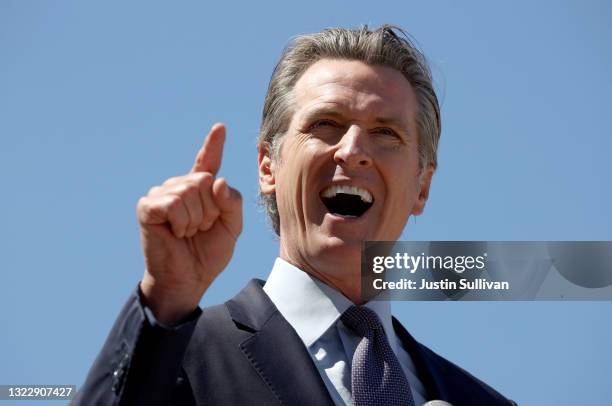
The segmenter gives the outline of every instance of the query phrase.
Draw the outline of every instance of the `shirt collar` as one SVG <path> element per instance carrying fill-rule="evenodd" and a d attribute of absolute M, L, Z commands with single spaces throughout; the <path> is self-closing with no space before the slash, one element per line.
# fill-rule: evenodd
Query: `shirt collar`
<path fill-rule="evenodd" d="M 340 293 L 311 275 L 282 259 L 278 257 L 263 289 L 279 311 L 293 328 L 308 348 L 319 339 L 338 319 L 344 311 L 350 307 L 353 303 Z M 365 306 L 375 311 L 381 321 L 386 334 L 394 350 L 396 342 L 391 320 L 390 301 L 374 301 L 366 302 Z"/>

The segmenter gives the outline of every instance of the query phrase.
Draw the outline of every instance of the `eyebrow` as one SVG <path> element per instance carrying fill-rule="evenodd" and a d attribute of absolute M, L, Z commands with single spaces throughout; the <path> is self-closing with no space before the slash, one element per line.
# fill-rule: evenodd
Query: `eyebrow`
<path fill-rule="evenodd" d="M 390 117 L 376 117 L 375 122 L 386 125 L 390 125 L 398 127 L 404 129 L 406 129 L 407 125 L 402 120 Z"/>
<path fill-rule="evenodd" d="M 344 115 L 336 109 L 328 107 L 321 107 L 319 108 L 315 108 L 307 111 L 303 116 L 304 119 L 309 120 L 316 117 L 326 116 L 327 117 L 344 118 Z"/>

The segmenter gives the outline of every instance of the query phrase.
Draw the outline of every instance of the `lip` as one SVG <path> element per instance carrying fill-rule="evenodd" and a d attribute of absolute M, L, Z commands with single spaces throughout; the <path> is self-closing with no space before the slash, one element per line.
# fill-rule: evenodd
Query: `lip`
<path fill-rule="evenodd" d="M 365 222 L 370 211 L 369 209 L 365 213 L 358 217 L 347 217 L 334 214 L 327 212 L 325 213 L 324 217 L 328 219 L 333 223 L 342 224 L 353 224 L 357 225 L 357 224 Z"/>

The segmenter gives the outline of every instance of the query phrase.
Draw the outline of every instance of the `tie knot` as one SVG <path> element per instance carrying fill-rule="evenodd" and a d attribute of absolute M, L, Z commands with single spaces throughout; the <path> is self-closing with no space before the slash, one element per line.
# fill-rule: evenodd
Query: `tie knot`
<path fill-rule="evenodd" d="M 382 325 L 376 313 L 372 310 L 363 306 L 350 306 L 342 315 L 342 321 L 350 328 L 362 336 L 366 336 L 369 331 L 382 329 Z"/>

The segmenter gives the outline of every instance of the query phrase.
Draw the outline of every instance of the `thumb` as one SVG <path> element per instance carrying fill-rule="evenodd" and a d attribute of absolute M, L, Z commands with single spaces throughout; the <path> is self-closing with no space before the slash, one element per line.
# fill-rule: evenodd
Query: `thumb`
<path fill-rule="evenodd" d="M 227 228 L 236 240 L 242 231 L 242 197 L 239 191 L 229 186 L 227 182 L 224 178 L 217 178 L 212 185 L 213 197 L 217 206 L 221 212 L 219 218 L 221 221 Z"/>

